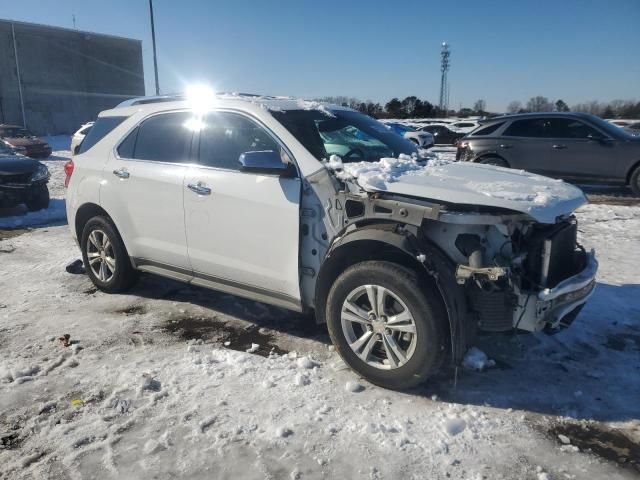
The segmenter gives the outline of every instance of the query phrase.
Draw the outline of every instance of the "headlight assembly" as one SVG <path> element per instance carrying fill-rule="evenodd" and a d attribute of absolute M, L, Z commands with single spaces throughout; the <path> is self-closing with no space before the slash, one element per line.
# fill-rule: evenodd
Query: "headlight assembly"
<path fill-rule="evenodd" d="M 33 174 L 30 180 L 36 182 L 34 181 L 48 180 L 50 176 L 48 169 L 45 165 L 41 164 L 38 168 Z"/>

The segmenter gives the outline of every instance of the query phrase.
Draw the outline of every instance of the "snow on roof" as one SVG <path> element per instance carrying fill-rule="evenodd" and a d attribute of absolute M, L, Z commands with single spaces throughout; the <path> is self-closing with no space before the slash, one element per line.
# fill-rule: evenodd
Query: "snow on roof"
<path fill-rule="evenodd" d="M 337 110 L 351 110 L 350 108 L 316 101 L 311 101 L 293 97 L 263 95 L 247 93 L 227 92 L 219 92 L 214 94 L 216 100 L 247 102 L 258 105 L 268 110 L 273 111 L 302 110 L 319 110 L 329 115 L 333 115 L 332 111 Z M 186 100 L 185 94 L 172 94 L 168 95 L 137 97 L 129 99 L 122 102 L 114 108 L 114 110 L 129 107 L 140 107 L 148 105 L 164 105 L 167 107 L 174 107 L 176 103 L 182 105 Z"/>

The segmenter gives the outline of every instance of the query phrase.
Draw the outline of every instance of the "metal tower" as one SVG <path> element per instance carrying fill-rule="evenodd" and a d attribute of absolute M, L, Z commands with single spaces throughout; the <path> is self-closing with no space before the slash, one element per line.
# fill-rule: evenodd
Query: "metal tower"
<path fill-rule="evenodd" d="M 448 82 L 447 75 L 449 68 L 449 60 L 450 54 L 449 45 L 445 42 L 442 43 L 441 58 L 441 79 L 440 96 L 439 107 L 446 112 L 448 110 L 449 96 L 449 87 Z"/>

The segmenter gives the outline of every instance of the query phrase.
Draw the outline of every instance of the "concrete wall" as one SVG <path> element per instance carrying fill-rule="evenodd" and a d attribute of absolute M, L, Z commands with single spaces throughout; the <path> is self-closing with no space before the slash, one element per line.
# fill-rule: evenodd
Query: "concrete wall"
<path fill-rule="evenodd" d="M 18 69 L 15 58 L 12 25 L 14 30 L 24 105 L 24 119 L 27 127 L 38 134 L 55 134 L 72 133 L 83 123 L 94 119 L 101 110 L 108 109 L 127 98 L 144 95 L 144 80 L 141 41 L 54 27 L 0 20 L 0 123 L 23 124 L 18 83 Z"/>

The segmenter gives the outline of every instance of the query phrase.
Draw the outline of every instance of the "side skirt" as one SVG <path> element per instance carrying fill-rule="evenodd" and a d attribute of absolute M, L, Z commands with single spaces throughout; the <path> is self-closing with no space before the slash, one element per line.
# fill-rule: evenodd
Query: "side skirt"
<path fill-rule="evenodd" d="M 156 274 L 176 280 L 187 283 L 234 295 L 291 310 L 299 312 L 303 311 L 302 305 L 300 300 L 281 293 L 272 291 L 222 278 L 209 275 L 198 272 L 194 272 L 187 269 L 164 264 L 150 260 L 141 258 L 132 258 L 132 262 L 136 268 L 142 271 Z"/>

